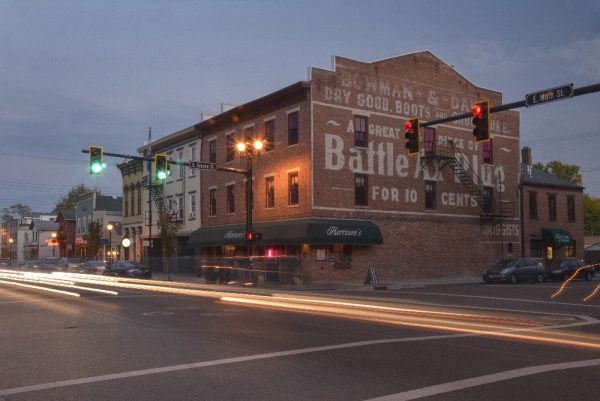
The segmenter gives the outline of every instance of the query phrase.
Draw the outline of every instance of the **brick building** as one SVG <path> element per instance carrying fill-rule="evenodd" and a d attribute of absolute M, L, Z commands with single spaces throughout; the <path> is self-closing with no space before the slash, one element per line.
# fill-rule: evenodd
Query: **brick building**
<path fill-rule="evenodd" d="M 569 256 L 584 257 L 584 238 L 583 187 L 543 171 L 532 166 L 531 150 L 525 146 L 522 151 L 521 179 L 522 213 L 522 245 L 525 257 L 536 257 L 543 258 L 546 264 L 554 259 Z"/>
<path fill-rule="evenodd" d="M 302 81 L 201 122 L 179 139 L 182 143 L 196 138 L 200 147 L 200 160 L 216 162 L 219 167 L 246 168 L 246 163 L 235 152 L 234 144 L 242 138 L 262 137 L 268 141 L 267 149 L 253 160 L 254 228 L 263 234 L 262 240 L 255 242 L 253 254 L 268 257 L 287 255 L 296 258 L 296 270 L 321 279 L 363 279 L 368 267 L 375 267 L 383 278 L 450 276 L 479 273 L 492 260 L 502 256 L 521 254 L 518 199 L 519 163 L 519 113 L 512 111 L 491 114 L 492 141 L 485 143 L 474 143 L 470 118 L 423 130 L 421 138 L 422 150 L 418 157 L 407 157 L 403 129 L 406 119 L 416 116 L 426 121 L 469 112 L 474 101 L 488 98 L 492 107 L 502 103 L 501 93 L 476 86 L 428 51 L 369 63 L 334 56 L 332 71 L 312 67 L 309 81 Z M 202 170 L 199 174 L 200 193 L 199 218 L 187 244 L 205 258 L 244 254 L 245 176 L 219 171 Z"/>
<path fill-rule="evenodd" d="M 76 212 L 72 209 L 64 209 L 59 211 L 55 221 L 59 225 L 58 236 L 60 257 L 74 258 L 76 255 L 75 245 L 76 229 Z"/>

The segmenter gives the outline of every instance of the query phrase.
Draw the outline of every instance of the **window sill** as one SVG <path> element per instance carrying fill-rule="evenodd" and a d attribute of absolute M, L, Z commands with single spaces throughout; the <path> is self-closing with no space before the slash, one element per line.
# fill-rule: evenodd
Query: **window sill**
<path fill-rule="evenodd" d="M 300 143 L 296 143 L 292 144 L 288 144 L 287 147 L 289 148 L 293 147 L 297 147 L 299 144 Z"/>
<path fill-rule="evenodd" d="M 295 204 L 288 204 L 287 206 L 288 208 L 295 207 L 299 207 L 299 203 Z"/>

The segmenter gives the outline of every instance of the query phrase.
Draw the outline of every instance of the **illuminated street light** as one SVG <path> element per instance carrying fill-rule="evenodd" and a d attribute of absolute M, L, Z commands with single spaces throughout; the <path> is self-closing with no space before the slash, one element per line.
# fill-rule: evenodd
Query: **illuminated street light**
<path fill-rule="evenodd" d="M 255 236 L 252 230 L 253 188 L 252 160 L 259 155 L 264 146 L 264 141 L 260 139 L 257 139 L 252 142 L 240 142 L 236 144 L 236 148 L 240 156 L 241 157 L 247 159 L 246 178 L 246 193 L 247 197 L 246 214 L 246 256 L 252 256 L 252 244 Z"/>
<path fill-rule="evenodd" d="M 10 257 L 11 262 L 13 257 L 12 255 L 13 255 L 12 247 L 14 240 L 13 238 L 9 238 L 10 249 L 9 250 L 10 255 L 9 255 Z"/>
<path fill-rule="evenodd" d="M 112 223 L 109 223 L 106 227 L 106 228 L 109 232 L 109 248 L 110 262 L 112 265 L 113 260 L 112 251 L 112 231 L 114 227 Z"/>
<path fill-rule="evenodd" d="M 53 258 L 55 258 L 55 254 L 56 242 L 57 234 L 56 232 L 52 232 L 51 237 L 52 235 L 52 244 L 53 254 Z"/>

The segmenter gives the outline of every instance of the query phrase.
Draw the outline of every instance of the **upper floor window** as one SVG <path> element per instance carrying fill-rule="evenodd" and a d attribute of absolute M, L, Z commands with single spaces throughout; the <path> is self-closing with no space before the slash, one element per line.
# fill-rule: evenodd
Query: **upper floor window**
<path fill-rule="evenodd" d="M 196 209 L 196 193 L 194 192 L 189 194 L 190 202 L 190 219 L 195 219 Z"/>
<path fill-rule="evenodd" d="M 128 216 L 129 206 L 129 189 L 130 188 L 126 187 L 124 189 L 123 187 L 124 207 L 124 216 L 126 217 Z"/>
<path fill-rule="evenodd" d="M 226 161 L 229 162 L 233 160 L 234 160 L 236 147 L 234 134 L 232 133 L 233 134 L 228 134 L 226 137 Z"/>
<path fill-rule="evenodd" d="M 548 194 L 548 211 L 549 213 L 548 218 L 550 221 L 554 221 L 557 219 L 556 208 L 556 195 L 554 194 Z"/>
<path fill-rule="evenodd" d="M 368 121 L 367 117 L 363 116 L 355 116 L 354 120 L 355 142 L 355 146 L 362 147 L 367 147 L 367 133 Z"/>
<path fill-rule="evenodd" d="M 265 142 L 266 142 L 264 147 L 265 153 L 274 149 L 275 141 L 275 121 L 276 120 L 272 119 L 265 122 Z"/>
<path fill-rule="evenodd" d="M 136 215 L 135 214 L 135 189 L 132 184 L 132 186 L 130 188 L 130 214 L 129 212 L 130 216 Z"/>
<path fill-rule="evenodd" d="M 436 207 L 436 182 L 434 181 L 425 181 L 425 208 L 428 209 L 435 209 Z"/>
<path fill-rule="evenodd" d="M 355 206 L 368 206 L 368 175 L 364 174 L 355 174 Z"/>
<path fill-rule="evenodd" d="M 217 150 L 216 146 L 217 142 L 216 139 L 209 142 L 209 162 L 212 163 L 216 163 L 217 161 Z"/>
<path fill-rule="evenodd" d="M 492 144 L 492 140 L 487 141 L 482 143 L 483 155 L 483 162 L 486 164 L 493 164 L 493 151 L 492 153 L 493 148 Z"/>
<path fill-rule="evenodd" d="M 575 200 L 574 196 L 567 196 L 567 217 L 569 222 L 575 222 Z"/>
<path fill-rule="evenodd" d="M 272 208 L 275 206 L 274 203 L 274 198 L 275 200 L 274 194 L 275 188 L 274 181 L 274 177 L 272 176 L 270 177 L 265 178 L 266 198 L 266 202 L 265 207 L 268 208 Z"/>
<path fill-rule="evenodd" d="M 178 168 L 178 179 L 182 179 L 184 176 L 184 167 L 183 165 L 179 165 Z M 184 160 L 184 153 L 183 149 L 179 149 L 178 152 L 178 160 L 179 162 L 183 162 Z"/>
<path fill-rule="evenodd" d="M 288 205 L 296 205 L 299 203 L 298 178 L 298 173 L 294 172 L 289 174 L 288 179 Z"/>
<path fill-rule="evenodd" d="M 423 144 L 425 155 L 433 155 L 435 152 L 435 130 L 430 127 L 424 127 L 422 132 L 423 134 Z"/>
<path fill-rule="evenodd" d="M 254 137 L 254 126 L 249 126 L 243 129 L 243 141 L 245 142 L 249 142 L 253 141 Z"/>
<path fill-rule="evenodd" d="M 530 219 L 534 219 L 537 220 L 538 216 L 537 196 L 537 192 L 528 192 L 529 198 L 529 213 Z"/>
<path fill-rule="evenodd" d="M 226 195 L 227 205 L 227 213 L 235 213 L 235 185 L 229 185 L 227 186 L 226 187 L 226 191 L 227 197 Z"/>
<path fill-rule="evenodd" d="M 196 145 L 192 145 L 191 147 L 190 145 L 190 161 L 196 161 Z M 195 176 L 196 174 L 196 169 L 190 169 L 190 176 Z"/>
<path fill-rule="evenodd" d="M 216 188 L 211 188 L 213 189 L 209 189 L 209 216 L 216 216 L 217 214 L 217 203 Z"/>
<path fill-rule="evenodd" d="M 298 113 L 297 111 L 288 114 L 288 145 L 293 145 L 298 143 Z"/>
<path fill-rule="evenodd" d="M 491 212 L 493 210 L 494 202 L 494 191 L 493 187 L 488 186 L 484 186 L 483 189 L 484 203 L 484 207 L 487 212 Z"/>
<path fill-rule="evenodd" d="M 142 214 L 142 189 L 141 184 L 140 186 L 138 182 L 137 187 L 137 214 L 140 215 Z"/>

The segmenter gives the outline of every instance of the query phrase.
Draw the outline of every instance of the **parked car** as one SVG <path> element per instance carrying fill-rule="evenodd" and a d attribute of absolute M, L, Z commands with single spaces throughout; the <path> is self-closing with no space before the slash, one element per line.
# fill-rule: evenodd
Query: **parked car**
<path fill-rule="evenodd" d="M 109 264 L 105 261 L 95 260 L 91 260 L 83 263 L 80 269 L 81 272 L 84 273 L 97 274 L 101 274 L 107 269 L 108 265 Z"/>
<path fill-rule="evenodd" d="M 595 276 L 595 270 L 593 266 L 590 266 L 582 260 L 574 257 L 566 257 L 568 258 L 557 259 L 553 260 L 548 266 L 546 270 L 548 278 L 552 279 L 565 280 L 572 276 L 577 270 L 581 268 L 575 278 L 582 278 L 589 282 Z"/>
<path fill-rule="evenodd" d="M 58 271 L 61 269 L 60 268 L 57 263 L 57 259 L 39 259 L 33 261 L 33 268 L 34 270 L 45 271 Z"/>
<path fill-rule="evenodd" d="M 116 262 L 106 268 L 102 273 L 103 275 L 124 277 L 139 278 L 151 278 L 152 274 L 151 270 L 147 267 L 141 264 L 131 262 L 119 261 L 121 262 Z"/>
<path fill-rule="evenodd" d="M 57 266 L 62 270 L 71 270 L 75 271 L 79 269 L 80 268 L 82 264 L 81 259 L 75 258 L 62 258 L 57 261 Z"/>
<path fill-rule="evenodd" d="M 535 259 L 529 258 L 515 258 L 513 259 L 504 259 L 497 262 L 487 269 L 483 275 L 483 279 L 486 283 L 497 282 L 508 282 L 514 284 L 521 282 L 530 280 L 531 281 L 543 282 L 545 279 L 545 271 L 542 263 Z"/>

